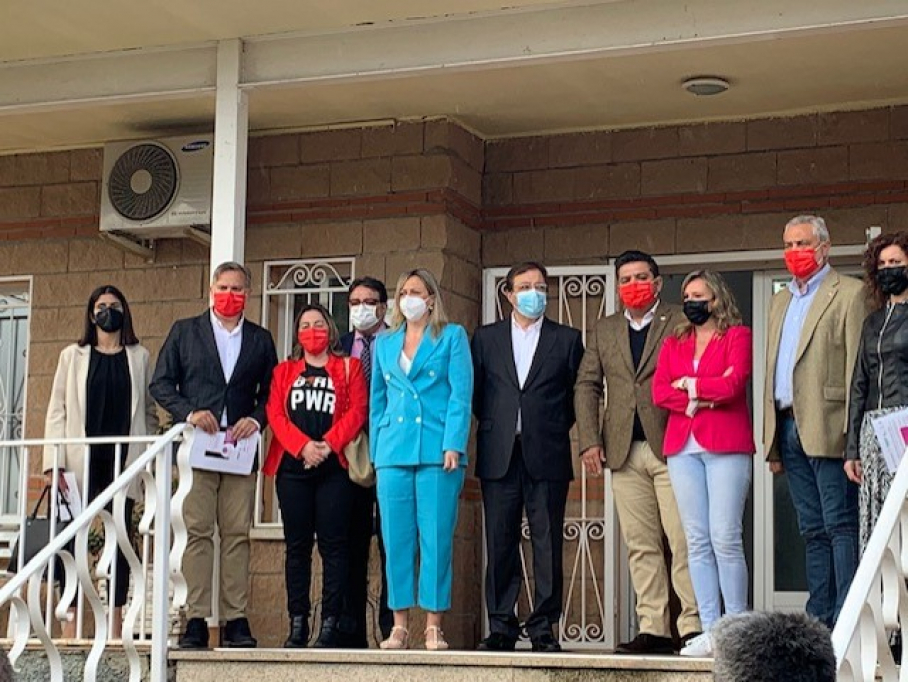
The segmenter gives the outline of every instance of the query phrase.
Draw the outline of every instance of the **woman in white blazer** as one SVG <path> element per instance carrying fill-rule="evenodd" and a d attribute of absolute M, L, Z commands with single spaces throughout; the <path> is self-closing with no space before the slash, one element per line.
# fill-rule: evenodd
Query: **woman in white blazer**
<path fill-rule="evenodd" d="M 45 438 L 79 438 L 98 436 L 142 436 L 155 433 L 157 429 L 156 408 L 148 390 L 150 375 L 148 350 L 140 345 L 134 331 L 128 303 L 118 288 L 108 285 L 94 289 L 88 300 L 83 334 L 78 343 L 67 346 L 61 353 L 55 375 L 45 423 Z M 47 446 L 44 451 L 43 468 L 50 481 L 55 465 L 62 471 L 71 471 L 75 476 L 83 500 L 86 505 L 114 480 L 116 446 L 93 446 L 87 463 L 85 446 Z M 128 562 L 119 550 L 115 567 L 116 588 L 112 638 L 120 638 L 122 606 L 126 603 L 129 578 Z M 134 444 L 121 449 L 120 472 L 146 449 L 146 445 Z M 131 529 L 133 502 L 137 487 L 129 489 L 126 507 L 127 527 Z M 64 624 L 63 637 L 74 637 L 74 619 Z M 61 475 L 61 487 L 66 487 Z"/>

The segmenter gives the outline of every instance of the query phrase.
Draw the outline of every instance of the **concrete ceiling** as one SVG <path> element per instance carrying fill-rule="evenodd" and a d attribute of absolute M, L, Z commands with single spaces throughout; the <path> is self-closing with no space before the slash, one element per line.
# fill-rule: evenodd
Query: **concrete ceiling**
<path fill-rule="evenodd" d="M 251 121 L 260 130 L 334 122 L 451 114 L 485 136 L 494 137 L 591 128 L 615 128 L 798 113 L 825 109 L 860 108 L 908 101 L 908 68 L 904 68 L 908 42 L 908 26 L 835 34 L 803 36 L 764 41 L 490 69 L 480 72 L 455 72 L 358 83 L 313 84 L 301 89 L 256 91 L 250 101 Z M 714 73 L 726 77 L 733 86 L 726 93 L 712 97 L 695 97 L 680 88 L 685 77 Z"/>
<path fill-rule="evenodd" d="M 271 85 L 254 84 L 248 89 L 251 130 L 261 133 L 342 124 L 438 116 L 456 117 L 485 138 L 593 128 L 614 128 L 795 114 L 810 111 L 853 109 L 908 102 L 908 71 L 905 67 L 908 20 L 844 22 L 832 28 L 730 35 L 714 40 L 677 40 L 671 44 L 629 43 L 623 49 L 580 52 L 557 57 L 470 64 L 469 68 L 446 68 L 442 60 L 434 68 L 402 70 L 359 78 L 311 78 Z M 210 0 L 177 3 L 172 0 L 123 0 L 142 9 L 140 14 L 113 13 L 105 0 L 83 0 L 72 7 L 52 0 L 0 0 L 0 77 L 43 67 L 9 60 L 164 44 L 184 45 L 234 36 L 306 31 L 315 36 L 336 31 L 344 36 L 335 44 L 342 51 L 349 27 L 363 22 L 448 25 L 495 15 L 508 21 L 550 10 L 551 2 L 514 0 L 501 10 L 502 0 L 387 0 L 357 1 L 277 0 L 259 2 L 251 13 L 247 3 Z M 213 129 L 214 95 L 210 61 L 198 63 L 199 87 L 169 93 L 160 85 L 161 96 L 80 101 L 76 96 L 60 105 L 16 108 L 16 85 L 40 82 L 26 76 L 9 79 L 7 108 L 0 107 L 0 153 L 39 149 L 97 145 L 106 141 L 198 132 Z M 679 87 L 686 77 L 706 74 L 726 77 L 733 85 L 728 92 L 712 98 L 694 97 Z M 660 0 L 590 2 L 558 2 L 556 10 L 601 5 L 631 15 L 646 1 L 657 17 Z M 692 0 L 722 8 L 735 6 L 741 17 L 749 17 L 746 4 L 727 0 Z M 98 60 L 83 56 L 73 62 L 67 83 Z M 546 39 L 545 30 L 527 21 L 527 44 Z M 479 55 L 490 40 L 464 47 L 464 55 Z M 430 41 L 426 59 L 444 60 L 438 47 Z M 106 64 L 94 66 L 97 83 L 106 77 Z M 611 36 L 634 35 L 631 25 L 623 32 L 613 28 Z M 653 25 L 646 16 L 636 18 L 641 27 Z M 692 24 L 687 30 L 694 36 L 703 24 Z M 889 3 L 893 0 L 865 0 L 868 5 Z M 427 4 L 437 16 L 425 20 Z M 828 0 L 848 9 L 845 0 Z"/>

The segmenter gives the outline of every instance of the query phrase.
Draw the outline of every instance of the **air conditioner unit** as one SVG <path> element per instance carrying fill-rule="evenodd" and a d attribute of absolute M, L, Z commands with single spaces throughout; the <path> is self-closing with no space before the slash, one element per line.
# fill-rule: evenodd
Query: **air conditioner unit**
<path fill-rule="evenodd" d="M 213 136 L 202 135 L 108 144 L 104 149 L 103 178 L 100 218 L 101 235 L 119 242 L 140 243 L 160 238 L 188 237 L 206 239 L 210 231 L 213 164 Z"/>

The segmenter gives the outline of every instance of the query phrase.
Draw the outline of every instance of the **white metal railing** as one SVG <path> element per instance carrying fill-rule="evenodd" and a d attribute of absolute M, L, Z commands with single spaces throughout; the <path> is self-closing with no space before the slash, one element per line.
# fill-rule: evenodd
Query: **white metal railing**
<path fill-rule="evenodd" d="M 21 550 L 16 572 L 0 590 L 0 605 L 10 604 L 10 632 L 14 642 L 8 656 L 14 665 L 30 639 L 36 638 L 45 651 L 52 682 L 64 681 L 61 655 L 52 635 L 52 615 L 62 622 L 72 619 L 71 607 L 75 609 L 76 639 L 84 639 L 85 601 L 94 621 L 92 644 L 84 666 L 84 680 L 95 681 L 103 652 L 111 640 L 114 618 L 112 604 L 116 588 L 117 548 L 126 556 L 133 588 L 122 615 L 122 648 L 128 661 L 130 682 L 141 680 L 141 661 L 136 642 L 150 645 L 150 682 L 166 682 L 170 610 L 185 603 L 187 589 L 180 567 L 188 536 L 182 514 L 183 502 L 192 485 L 189 451 L 193 429 L 181 423 L 158 437 L 118 437 L 67 439 L 35 439 L 0 442 L 0 449 L 19 450 L 21 467 L 19 547 L 24 549 L 29 500 L 26 495 L 31 449 L 38 449 L 39 458 L 45 447 L 53 448 L 55 464 L 59 465 L 62 447 L 85 447 L 82 497 L 85 509 L 57 533 L 59 470 L 55 465 L 50 485 L 49 513 L 51 541 L 26 564 Z M 91 501 L 87 501 L 90 447 L 103 444 L 115 446 L 115 480 Z M 134 484 L 139 487 L 138 501 L 145 505 L 136 529 L 141 539 L 141 560 L 128 533 L 125 515 L 127 492 Z M 88 536 L 97 518 L 103 527 L 105 537 L 96 563 L 91 559 Z M 121 473 L 119 464 L 122 448 L 137 443 L 148 448 Z M 59 560 L 65 573 L 65 585 L 55 607 L 54 573 Z M 177 467 L 177 488 L 172 495 L 174 461 Z M 106 587 L 107 600 L 103 600 L 98 586 Z M 148 604 L 149 572 L 153 596 Z M 174 456 L 174 445 L 182 439 L 182 445 Z M 68 549 L 74 541 L 74 556 Z M 47 586 L 42 596 L 42 583 Z"/>
<path fill-rule="evenodd" d="M 889 633 L 899 631 L 903 644 L 908 644 L 908 591 L 905 586 L 908 575 L 908 455 L 902 459 L 876 524 L 864 552 L 833 632 L 832 638 L 837 660 L 838 680 L 842 682 L 872 682 L 879 677 L 885 682 L 908 679 L 908 665 L 901 665 L 901 674 L 898 667 L 903 662 L 894 660 L 889 644 Z"/>

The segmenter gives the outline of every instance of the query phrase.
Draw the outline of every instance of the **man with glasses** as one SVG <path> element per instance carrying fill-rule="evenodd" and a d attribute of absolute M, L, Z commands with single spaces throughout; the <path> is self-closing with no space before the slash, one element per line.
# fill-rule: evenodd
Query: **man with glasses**
<path fill-rule="evenodd" d="M 367 617 L 368 569 L 372 537 L 377 534 L 380 555 L 381 589 L 379 606 L 378 623 L 383 639 L 389 638 L 394 617 L 387 604 L 387 584 L 384 567 L 385 561 L 384 547 L 379 531 L 379 518 L 374 487 L 366 488 L 357 487 L 355 504 L 351 514 L 348 583 L 346 603 L 346 611 L 353 623 L 353 634 L 347 645 L 352 648 L 367 648 Z M 386 329 L 384 320 L 387 309 L 388 294 L 384 283 L 377 279 L 367 276 L 354 280 L 349 288 L 348 301 L 350 322 L 353 330 L 342 336 L 340 341 L 344 354 L 359 359 L 368 386 L 371 380 L 372 351 L 375 338 Z"/>
<path fill-rule="evenodd" d="M 535 652 L 560 652 L 560 646 L 552 631 L 563 611 L 562 532 L 568 489 L 573 473 L 569 432 L 574 422 L 573 389 L 584 350 L 579 331 L 552 321 L 544 316 L 548 295 L 545 266 L 529 261 L 515 266 L 507 273 L 504 291 L 513 311 L 505 320 L 477 329 L 471 342 L 474 367 L 474 413 L 479 422 L 476 474 L 481 479 L 488 559 L 485 592 L 491 634 L 479 645 L 480 650 L 513 651 L 521 629 L 515 611 L 522 578 L 519 561 L 522 516 L 525 510 L 529 525 L 533 556 L 534 606 L 524 625 Z"/>

